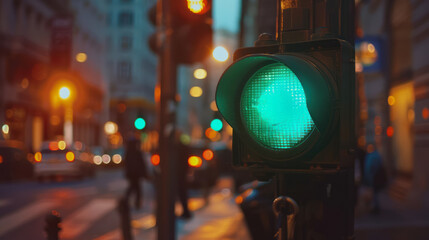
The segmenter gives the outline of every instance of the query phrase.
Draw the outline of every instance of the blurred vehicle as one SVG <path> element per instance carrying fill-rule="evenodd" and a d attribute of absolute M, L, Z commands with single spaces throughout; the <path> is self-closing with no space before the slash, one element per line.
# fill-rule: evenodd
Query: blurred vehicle
<path fill-rule="evenodd" d="M 33 176 L 33 166 L 29 160 L 28 161 L 29 156 L 32 157 L 32 156 L 24 147 L 23 143 L 16 141 L 12 141 L 8 140 L 6 141 L 0 141 L 0 181 L 7 181 L 19 179 L 31 179 Z"/>
<path fill-rule="evenodd" d="M 240 207 L 242 211 L 252 239 L 273 239 L 277 229 L 277 224 L 275 215 L 272 208 L 274 198 L 274 184 L 271 182 L 264 182 L 254 181 L 240 187 L 242 193 L 236 197 L 235 201 Z"/>
<path fill-rule="evenodd" d="M 215 155 L 215 152 L 211 149 L 202 144 L 189 146 L 188 163 L 190 167 L 188 173 L 187 179 L 189 183 L 189 188 L 204 188 L 213 187 L 216 183 L 219 176 L 219 172 Z"/>
<path fill-rule="evenodd" d="M 85 151 L 83 144 L 79 142 L 76 143 L 72 146 L 67 146 L 64 141 L 52 141 L 43 143 L 41 151 L 34 154 L 34 176 L 40 181 L 48 177 L 63 176 L 80 178 L 94 176 L 95 170 L 91 160 L 92 160 L 92 156 L 90 152 Z"/>

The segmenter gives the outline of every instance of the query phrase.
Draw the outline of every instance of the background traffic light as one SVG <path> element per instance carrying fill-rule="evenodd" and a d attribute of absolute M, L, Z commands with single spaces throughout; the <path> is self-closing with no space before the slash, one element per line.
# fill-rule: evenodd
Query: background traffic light
<path fill-rule="evenodd" d="M 173 12 L 172 12 L 174 20 L 174 29 L 173 36 L 175 44 L 175 51 L 176 59 L 179 63 L 190 64 L 203 61 L 211 54 L 213 41 L 212 18 L 212 0 L 174 0 L 176 1 L 171 1 Z"/>
<path fill-rule="evenodd" d="M 171 14 L 173 18 L 172 35 L 174 43 L 174 56 L 177 63 L 190 64 L 203 61 L 211 54 L 213 42 L 212 17 L 212 0 L 175 0 L 170 2 L 172 11 Z M 148 42 L 149 47 L 154 53 L 158 54 L 157 38 L 159 33 L 154 33 L 149 37 Z M 156 24 L 156 4 L 149 10 L 148 14 L 150 22 L 155 26 Z"/>
<path fill-rule="evenodd" d="M 335 39 L 282 44 L 281 48 L 285 49 L 284 53 L 280 53 L 280 45 L 275 45 L 242 49 L 237 51 L 234 56 L 235 61 L 224 73 L 219 82 L 216 94 L 216 101 L 219 111 L 233 129 L 233 146 L 234 164 L 268 172 L 274 169 L 333 169 L 349 166 L 353 160 L 351 150 L 354 146 L 354 115 L 355 93 L 353 63 L 353 49 L 347 42 Z"/>

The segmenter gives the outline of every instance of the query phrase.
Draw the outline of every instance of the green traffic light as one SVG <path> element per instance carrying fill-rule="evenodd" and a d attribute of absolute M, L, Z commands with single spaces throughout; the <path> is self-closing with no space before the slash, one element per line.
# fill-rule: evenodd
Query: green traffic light
<path fill-rule="evenodd" d="M 271 149 L 278 150 L 286 149 L 296 147 L 306 139 L 315 126 L 307 107 L 306 96 L 302 85 L 297 77 L 290 69 L 281 63 L 273 63 L 263 67 L 256 71 L 245 85 L 241 95 L 240 110 L 244 126 L 248 129 L 250 136 L 260 143 Z"/>
<path fill-rule="evenodd" d="M 142 118 L 137 118 L 134 123 L 134 125 L 136 129 L 141 130 L 145 128 L 146 124 L 145 120 Z"/>
<path fill-rule="evenodd" d="M 212 120 L 212 121 L 210 125 L 211 128 L 216 131 L 220 131 L 222 129 L 223 125 L 222 121 L 219 119 L 216 119 Z"/>

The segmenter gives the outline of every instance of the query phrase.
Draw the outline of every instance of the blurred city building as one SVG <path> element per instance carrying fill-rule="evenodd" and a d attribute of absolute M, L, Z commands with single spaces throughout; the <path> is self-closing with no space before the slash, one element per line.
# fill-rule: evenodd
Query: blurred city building
<path fill-rule="evenodd" d="M 226 143 L 231 143 L 231 133 L 228 127 L 222 128 L 218 133 L 208 134 L 211 121 L 215 118 L 221 119 L 220 115 L 217 111 L 216 105 L 214 101 L 216 88 L 219 79 L 224 70 L 232 63 L 232 54 L 238 47 L 238 37 L 240 33 L 240 23 L 241 5 L 239 0 L 214 0 L 212 6 L 213 50 L 218 47 L 222 47 L 226 50 L 228 55 L 224 61 L 216 60 L 212 54 L 203 62 L 191 65 L 180 65 L 178 69 L 177 96 L 178 103 L 177 108 L 177 127 L 186 135 L 182 138 L 187 142 L 188 140 L 194 143 L 200 142 L 217 142 L 222 140 Z M 194 75 L 195 71 L 203 68 L 205 74 L 204 77 Z"/>
<path fill-rule="evenodd" d="M 126 135 L 130 131 L 134 130 L 134 121 L 140 117 L 146 120 L 147 125 L 145 130 L 150 129 L 155 129 L 156 120 L 155 115 L 154 92 L 156 82 L 157 64 L 156 56 L 151 52 L 148 46 L 148 37 L 155 31 L 153 26 L 150 24 L 148 14 L 150 8 L 155 5 L 156 0 L 102 0 L 107 13 L 106 24 L 107 22 L 107 30 L 104 36 L 107 55 L 104 62 L 105 62 L 107 69 L 109 84 L 110 104 L 110 120 L 116 122 L 122 135 Z"/>
<path fill-rule="evenodd" d="M 101 61 L 104 57 L 102 36 L 105 19 L 105 15 L 101 10 L 97 1 L 12 0 L 2 0 L 0 6 L 0 125 L 8 125 L 7 134 L 3 131 L 3 138 L 22 141 L 30 149 L 34 151 L 39 149 L 42 141 L 63 138 L 66 128 L 72 140 L 79 140 L 88 145 L 100 145 L 101 128 L 103 121 L 103 100 L 105 96 L 104 65 Z M 67 90 L 68 96 L 60 96 L 60 89 Z"/>
<path fill-rule="evenodd" d="M 357 29 L 356 48 L 357 62 L 356 69 L 359 86 L 360 112 L 359 144 L 363 147 L 370 144 L 375 145 L 381 152 L 393 180 L 389 191 L 392 196 L 402 199 L 406 199 L 418 195 L 429 188 L 429 165 L 426 158 L 429 153 L 429 61 L 426 55 L 429 50 L 429 2 L 418 0 L 375 0 L 367 1 L 361 0 L 357 6 L 356 23 Z"/>

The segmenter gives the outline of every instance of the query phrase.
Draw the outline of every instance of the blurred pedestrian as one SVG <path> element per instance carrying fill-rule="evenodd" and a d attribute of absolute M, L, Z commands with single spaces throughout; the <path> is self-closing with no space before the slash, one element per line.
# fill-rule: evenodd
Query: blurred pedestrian
<path fill-rule="evenodd" d="M 184 144 L 179 140 L 177 142 L 178 149 L 177 160 L 177 187 L 179 200 L 182 206 L 183 212 L 180 217 L 184 219 L 190 219 L 192 216 L 188 206 L 188 185 L 187 178 L 189 166 L 188 163 L 188 157 L 190 153 L 189 147 Z"/>
<path fill-rule="evenodd" d="M 141 206 L 142 188 L 140 184 L 140 178 L 147 178 L 147 170 L 146 163 L 143 158 L 142 152 L 140 150 L 140 142 L 136 139 L 130 139 L 126 144 L 124 161 L 125 169 L 125 175 L 128 181 L 128 187 L 125 195 L 128 200 L 133 193 L 135 196 L 135 208 L 139 210 Z"/>
<path fill-rule="evenodd" d="M 382 163 L 382 159 L 380 153 L 375 149 L 374 145 L 370 144 L 367 148 L 367 154 L 365 159 L 364 174 L 364 180 L 367 186 L 371 187 L 373 192 L 371 213 L 376 214 L 380 213 L 379 192 L 386 186 L 387 180 L 386 173 Z"/>
<path fill-rule="evenodd" d="M 360 147 L 359 146 L 356 150 L 355 167 L 354 171 L 355 189 L 355 206 L 359 205 L 358 204 L 359 196 L 360 185 L 361 186 L 364 175 L 364 166 L 366 155 L 366 151 Z"/>

